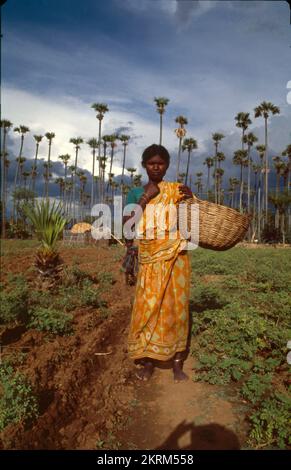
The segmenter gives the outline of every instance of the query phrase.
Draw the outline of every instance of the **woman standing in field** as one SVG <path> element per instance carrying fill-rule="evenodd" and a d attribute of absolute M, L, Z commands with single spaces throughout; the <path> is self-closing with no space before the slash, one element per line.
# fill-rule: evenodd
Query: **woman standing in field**
<path fill-rule="evenodd" d="M 169 233 L 172 229 L 169 216 L 162 220 L 158 214 L 152 226 L 154 236 L 146 239 L 145 228 L 138 236 L 138 253 L 139 267 L 128 341 L 128 354 L 133 359 L 144 359 L 144 367 L 135 373 L 140 380 L 149 380 L 154 370 L 154 361 L 167 361 L 173 358 L 173 367 L 174 381 L 178 382 L 189 378 L 183 371 L 183 353 L 186 349 L 189 326 L 189 304 L 190 266 L 188 253 L 185 249 L 187 243 L 176 229 L 176 238 L 169 238 Z M 143 212 L 138 225 L 143 221 L 142 227 L 146 227 L 146 206 L 155 205 L 154 209 L 164 208 L 171 204 L 175 204 L 184 199 L 192 197 L 192 192 L 188 187 L 177 182 L 167 182 L 163 180 L 169 166 L 170 156 L 166 148 L 160 145 L 152 145 L 143 151 L 142 160 L 142 166 L 147 170 L 148 182 L 144 187 L 133 188 L 128 194 L 126 204 L 133 203 L 139 204 Z M 133 244 L 133 240 L 125 239 L 128 252 Z M 156 238 L 162 226 L 164 233 L 164 239 Z M 124 223 L 129 220 L 132 216 L 124 216 Z"/>

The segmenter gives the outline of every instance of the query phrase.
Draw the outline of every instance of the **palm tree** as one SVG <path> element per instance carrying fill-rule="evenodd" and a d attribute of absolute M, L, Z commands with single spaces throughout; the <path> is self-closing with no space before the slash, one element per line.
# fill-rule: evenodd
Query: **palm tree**
<path fill-rule="evenodd" d="M 30 175 L 31 177 L 31 173 L 29 172 L 23 172 L 22 176 L 23 174 L 24 184 L 24 188 L 27 189 L 27 180 Z"/>
<path fill-rule="evenodd" d="M 236 122 L 237 120 L 236 127 L 243 129 L 242 130 L 242 136 L 241 140 L 242 144 L 242 150 L 244 150 L 244 136 L 245 132 L 249 126 L 252 122 L 250 118 L 249 117 L 249 113 L 241 112 L 239 112 L 235 117 Z"/>
<path fill-rule="evenodd" d="M 19 159 L 19 157 L 15 160 L 18 162 L 19 166 L 20 173 L 19 178 L 19 183 L 20 187 L 22 183 L 23 172 L 23 168 L 25 163 L 27 159 L 24 157 L 20 157 Z"/>
<path fill-rule="evenodd" d="M 67 196 L 66 191 L 67 187 L 66 182 L 67 184 L 67 169 L 68 163 L 71 157 L 69 154 L 65 154 L 63 155 L 59 155 L 59 157 L 57 158 L 61 159 L 65 167 L 64 184 L 65 182 L 64 195 L 64 208 L 65 214 L 67 211 Z"/>
<path fill-rule="evenodd" d="M 26 216 L 30 221 L 38 238 L 41 243 L 41 247 L 37 250 L 34 264 L 44 285 L 49 282 L 48 287 L 53 287 L 58 279 L 62 266 L 62 261 L 57 250 L 57 242 L 64 228 L 68 221 L 66 219 L 63 214 L 61 203 L 55 206 L 55 201 L 51 206 L 48 200 L 33 205 L 27 204 L 23 205 L 23 210 Z"/>
<path fill-rule="evenodd" d="M 95 186 L 95 192 L 97 196 L 98 190 L 99 178 L 100 177 L 96 175 L 96 176 L 93 177 L 93 183 Z"/>
<path fill-rule="evenodd" d="M 262 117 L 264 118 L 265 128 L 265 220 L 267 223 L 268 213 L 268 175 L 269 171 L 268 154 L 268 119 L 271 113 L 273 115 L 280 113 L 280 108 L 269 102 L 264 101 L 254 109 L 254 114 L 255 118 Z"/>
<path fill-rule="evenodd" d="M 59 177 L 55 179 L 55 183 L 59 185 L 59 191 L 60 201 L 61 199 L 64 206 L 63 194 L 64 196 L 64 189 L 65 183 L 63 178 L 61 177 Z"/>
<path fill-rule="evenodd" d="M 107 105 L 103 103 L 93 103 L 91 106 L 95 111 L 97 113 L 96 118 L 98 119 L 99 123 L 98 143 L 98 152 L 99 172 L 99 180 L 101 183 L 101 159 L 100 161 L 101 155 L 101 124 L 104 117 L 105 113 L 109 111 L 109 109 Z M 99 192 L 100 194 L 100 189 Z"/>
<path fill-rule="evenodd" d="M 75 160 L 74 164 L 75 168 L 74 175 L 73 196 L 73 219 L 75 223 L 76 214 L 75 210 L 76 198 L 76 176 L 78 160 L 78 153 L 80 149 L 80 146 L 83 142 L 83 138 L 79 137 L 75 138 L 71 138 L 69 142 L 73 144 L 75 147 Z"/>
<path fill-rule="evenodd" d="M 52 140 L 54 139 L 55 135 L 55 133 L 51 132 L 47 132 L 45 135 L 48 141 L 48 158 L 47 160 L 48 166 L 46 170 L 49 171 L 51 159 L 51 152 Z M 49 174 L 47 174 L 45 180 L 45 195 L 48 200 L 49 186 Z"/>
<path fill-rule="evenodd" d="M 109 173 L 113 172 L 112 171 L 112 169 L 114 154 L 114 150 L 116 146 L 117 146 L 116 141 L 118 137 L 116 134 L 111 134 L 113 135 L 108 136 L 108 142 L 110 142 L 111 149 L 110 166 Z M 108 192 L 109 184 L 109 180 L 107 186 L 107 190 Z"/>
<path fill-rule="evenodd" d="M 257 202 L 257 198 L 258 178 L 257 176 L 258 174 L 261 170 L 261 165 L 256 164 L 252 164 L 252 169 L 254 173 L 255 177 L 254 187 L 253 196 L 253 212 L 254 210 L 253 224 L 255 223 L 257 208 L 256 206 Z"/>
<path fill-rule="evenodd" d="M 221 162 L 225 160 L 225 158 L 226 158 L 224 153 L 222 152 L 217 152 L 217 157 L 218 167 L 220 170 L 220 166 Z"/>
<path fill-rule="evenodd" d="M 44 184 L 43 197 L 47 196 L 46 195 L 46 189 L 48 185 L 48 182 L 50 178 L 52 175 L 50 172 L 50 168 L 52 167 L 52 162 L 48 163 L 49 162 L 44 162 L 43 165 L 44 172 L 43 174 L 44 180 Z"/>
<path fill-rule="evenodd" d="M 207 192 L 209 191 L 210 181 L 210 170 L 213 165 L 214 165 L 214 161 L 213 157 L 207 157 L 203 163 L 205 165 L 207 165 Z"/>
<path fill-rule="evenodd" d="M 142 184 L 142 180 L 141 182 L 142 176 L 141 174 L 136 174 L 135 176 L 134 174 L 133 185 L 136 187 L 140 187 Z"/>
<path fill-rule="evenodd" d="M 281 220 L 281 225 L 280 223 L 283 244 L 285 244 L 285 215 L 291 203 L 291 194 L 285 189 L 284 191 L 277 196 L 273 193 L 269 195 L 269 199 L 270 201 L 279 212 Z"/>
<path fill-rule="evenodd" d="M 251 166 L 251 159 L 250 155 L 251 149 L 254 143 L 258 141 L 258 139 L 252 132 L 248 132 L 250 133 L 244 135 L 243 138 L 243 143 L 246 143 L 247 145 L 248 168 L 248 194 L 247 205 L 248 213 L 250 210 L 250 190 Z"/>
<path fill-rule="evenodd" d="M 214 142 L 215 149 L 214 164 L 214 175 L 216 174 L 217 164 L 218 144 L 219 146 L 220 141 L 224 138 L 224 135 L 220 133 L 213 133 L 212 136 L 212 138 Z M 215 176 L 214 182 L 215 182 L 214 186 L 215 198 L 215 203 L 217 203 L 217 193 L 216 182 L 216 178 Z"/>
<path fill-rule="evenodd" d="M 133 175 L 136 171 L 136 168 L 130 167 L 131 168 L 127 168 L 127 170 L 130 174 L 131 182 L 131 188 L 133 185 Z"/>
<path fill-rule="evenodd" d="M 235 207 L 234 198 L 236 186 L 237 186 L 241 183 L 240 182 L 237 178 L 233 177 L 230 177 L 229 180 L 230 187 L 229 190 L 228 190 L 231 196 L 230 203 L 230 207 L 233 208 Z"/>
<path fill-rule="evenodd" d="M 288 184 L 287 189 L 289 194 L 290 190 L 291 184 L 291 145 L 290 143 L 282 153 L 282 156 L 287 156 L 288 158 L 288 162 L 287 166 L 288 172 Z M 290 230 L 291 222 L 291 211 L 289 206 L 288 211 L 288 230 Z"/>
<path fill-rule="evenodd" d="M 219 195 L 220 189 L 220 178 L 224 172 L 224 170 L 219 168 L 216 168 L 213 173 L 213 177 L 215 181 L 216 192 L 217 194 L 216 203 L 219 204 L 220 204 L 220 199 Z"/>
<path fill-rule="evenodd" d="M 34 193 L 35 187 L 35 181 L 37 174 L 37 161 L 39 149 L 40 142 L 42 141 L 43 137 L 42 135 L 35 135 L 33 136 L 36 143 L 36 145 L 34 161 L 32 169 L 31 178 L 31 188 Z"/>
<path fill-rule="evenodd" d="M 234 152 L 233 163 L 236 165 L 240 165 L 240 196 L 239 209 L 241 213 L 242 211 L 242 203 L 243 183 L 243 167 L 246 166 L 247 151 L 245 150 L 238 150 Z"/>
<path fill-rule="evenodd" d="M 122 134 L 119 138 L 119 139 L 122 143 L 124 149 L 123 154 L 122 172 L 121 179 L 121 185 L 125 184 L 124 183 L 124 172 L 125 166 L 126 152 L 126 148 L 128 144 L 128 142 L 130 138 L 130 136 Z"/>
<path fill-rule="evenodd" d="M 79 170 L 81 171 L 77 172 L 77 176 L 79 177 L 80 186 L 79 197 L 80 213 L 80 217 L 82 220 L 83 216 L 83 205 L 85 189 L 87 178 L 85 175 L 84 171 Z"/>
<path fill-rule="evenodd" d="M 1 122 L 1 129 L 3 129 L 3 138 L 2 143 L 3 141 L 1 152 L 1 184 L 2 192 L 1 196 L 2 202 L 2 235 L 1 233 L 2 238 L 6 238 L 6 214 L 7 192 L 7 177 L 8 167 L 10 162 L 7 159 L 8 154 L 6 146 L 7 138 L 8 133 L 13 124 L 8 119 L 2 119 Z M 9 162 L 8 164 L 7 166 L 7 162 Z"/>
<path fill-rule="evenodd" d="M 280 178 L 283 170 L 285 166 L 284 162 L 281 160 L 280 156 L 276 156 L 272 158 L 272 159 L 274 163 L 274 167 L 276 172 L 276 196 L 277 198 L 279 194 L 280 184 Z M 275 227 L 278 228 L 279 226 L 279 212 L 278 208 L 276 208 L 275 223 Z"/>
<path fill-rule="evenodd" d="M 101 159 L 101 178 L 99 178 L 99 184 L 101 189 L 100 198 L 103 202 L 105 195 L 105 174 L 107 158 L 107 147 L 110 145 L 111 141 L 111 135 L 109 135 L 105 134 L 102 139 L 103 141 L 103 156 Z"/>
<path fill-rule="evenodd" d="M 97 139 L 93 138 L 92 138 L 88 140 L 87 143 L 90 147 L 92 150 L 92 172 L 91 191 L 91 207 L 93 207 L 94 201 L 94 182 L 95 168 L 96 150 L 97 149 L 99 145 Z"/>
<path fill-rule="evenodd" d="M 197 172 L 196 175 L 197 176 L 197 180 L 194 184 L 196 187 L 197 185 L 197 194 L 199 198 L 200 192 L 201 192 L 203 187 L 202 180 L 203 172 Z"/>
<path fill-rule="evenodd" d="M 183 127 L 188 124 L 188 122 L 187 118 L 181 115 L 180 115 L 176 117 L 175 122 L 179 124 L 180 126 L 179 128 L 175 129 L 175 132 L 179 140 L 179 144 L 178 157 L 177 163 L 176 178 L 178 179 L 180 164 L 181 155 L 182 145 L 182 139 L 185 137 L 186 133 L 186 129 Z"/>
<path fill-rule="evenodd" d="M 187 150 L 188 152 L 187 166 L 185 178 L 185 183 L 183 184 L 187 185 L 188 175 L 189 171 L 189 167 L 190 157 L 191 153 L 193 150 L 198 148 L 197 141 L 193 138 L 185 138 L 183 142 L 182 149 L 183 151 Z"/>
<path fill-rule="evenodd" d="M 75 182 L 74 181 L 74 177 L 76 169 L 74 165 L 70 165 L 69 167 L 70 173 L 71 171 L 70 185 L 69 202 L 69 212 L 71 216 L 72 210 L 72 194 Z"/>
<path fill-rule="evenodd" d="M 160 133 L 159 144 L 162 145 L 162 117 L 165 112 L 165 108 L 168 104 L 169 103 L 169 99 L 164 97 L 155 97 L 154 99 L 154 103 L 155 101 L 157 107 L 156 109 L 157 111 L 160 115 Z"/>
<path fill-rule="evenodd" d="M 14 132 L 16 132 L 20 134 L 21 138 L 20 147 L 18 157 L 18 161 L 16 158 L 17 164 L 15 173 L 14 186 L 14 192 L 16 191 L 17 181 L 18 177 L 20 160 L 22 156 L 24 141 L 25 134 L 31 130 L 26 126 L 22 125 L 18 126 L 20 127 L 15 127 L 14 130 Z M 15 213 L 15 204 L 13 204 L 13 219 L 14 221 Z"/>

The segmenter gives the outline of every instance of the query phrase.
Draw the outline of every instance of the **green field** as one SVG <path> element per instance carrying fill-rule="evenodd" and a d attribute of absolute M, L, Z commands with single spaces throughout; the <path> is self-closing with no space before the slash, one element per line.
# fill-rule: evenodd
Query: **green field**
<path fill-rule="evenodd" d="M 290 382 L 288 385 L 287 341 L 291 339 L 290 321 L 291 307 L 291 250 L 266 248 L 248 249 L 236 247 L 226 252 L 216 252 L 198 249 L 191 254 L 192 271 L 190 305 L 193 320 L 192 329 L 193 340 L 192 353 L 197 360 L 194 380 L 203 381 L 213 384 L 226 385 L 234 389 L 238 397 L 249 405 L 249 419 L 251 426 L 248 445 L 253 448 L 275 447 L 286 448 L 290 442 L 290 429 L 291 403 L 290 396 Z"/>

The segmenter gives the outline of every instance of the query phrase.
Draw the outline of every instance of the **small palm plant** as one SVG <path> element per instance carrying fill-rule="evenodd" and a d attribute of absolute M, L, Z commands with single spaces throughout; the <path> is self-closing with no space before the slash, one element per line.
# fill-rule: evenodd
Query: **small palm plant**
<path fill-rule="evenodd" d="M 26 216 L 30 221 L 37 237 L 41 242 L 41 247 L 37 250 L 35 260 L 35 267 L 42 278 L 48 278 L 51 282 L 50 288 L 57 279 L 62 267 L 62 261 L 56 248 L 56 244 L 59 237 L 68 221 L 64 216 L 61 202 L 56 205 L 55 201 L 52 205 L 48 200 L 46 200 L 32 206 L 27 204 L 22 208 Z"/>

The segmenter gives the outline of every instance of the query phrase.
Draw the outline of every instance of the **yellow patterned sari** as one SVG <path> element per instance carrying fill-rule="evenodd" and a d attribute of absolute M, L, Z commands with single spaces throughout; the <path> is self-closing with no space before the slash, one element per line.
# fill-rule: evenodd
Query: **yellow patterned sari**
<path fill-rule="evenodd" d="M 187 242 L 181 238 L 180 233 L 176 230 L 177 239 L 170 238 L 169 234 L 172 227 L 170 217 L 165 217 L 162 221 L 157 210 L 157 216 L 153 223 L 153 239 L 145 239 L 145 226 L 146 208 L 139 222 L 138 231 L 139 236 L 138 243 L 138 250 L 139 268 L 128 339 L 128 354 L 133 359 L 145 357 L 165 361 L 171 359 L 177 352 L 186 350 L 189 325 L 189 305 L 190 271 L 189 255 L 185 248 Z M 176 204 L 182 199 L 178 189 L 180 183 L 161 181 L 158 185 L 161 192 L 147 204 L 146 209 L 150 204 L 160 208 L 170 204 Z M 165 239 L 158 239 L 160 229 L 165 230 Z"/>

